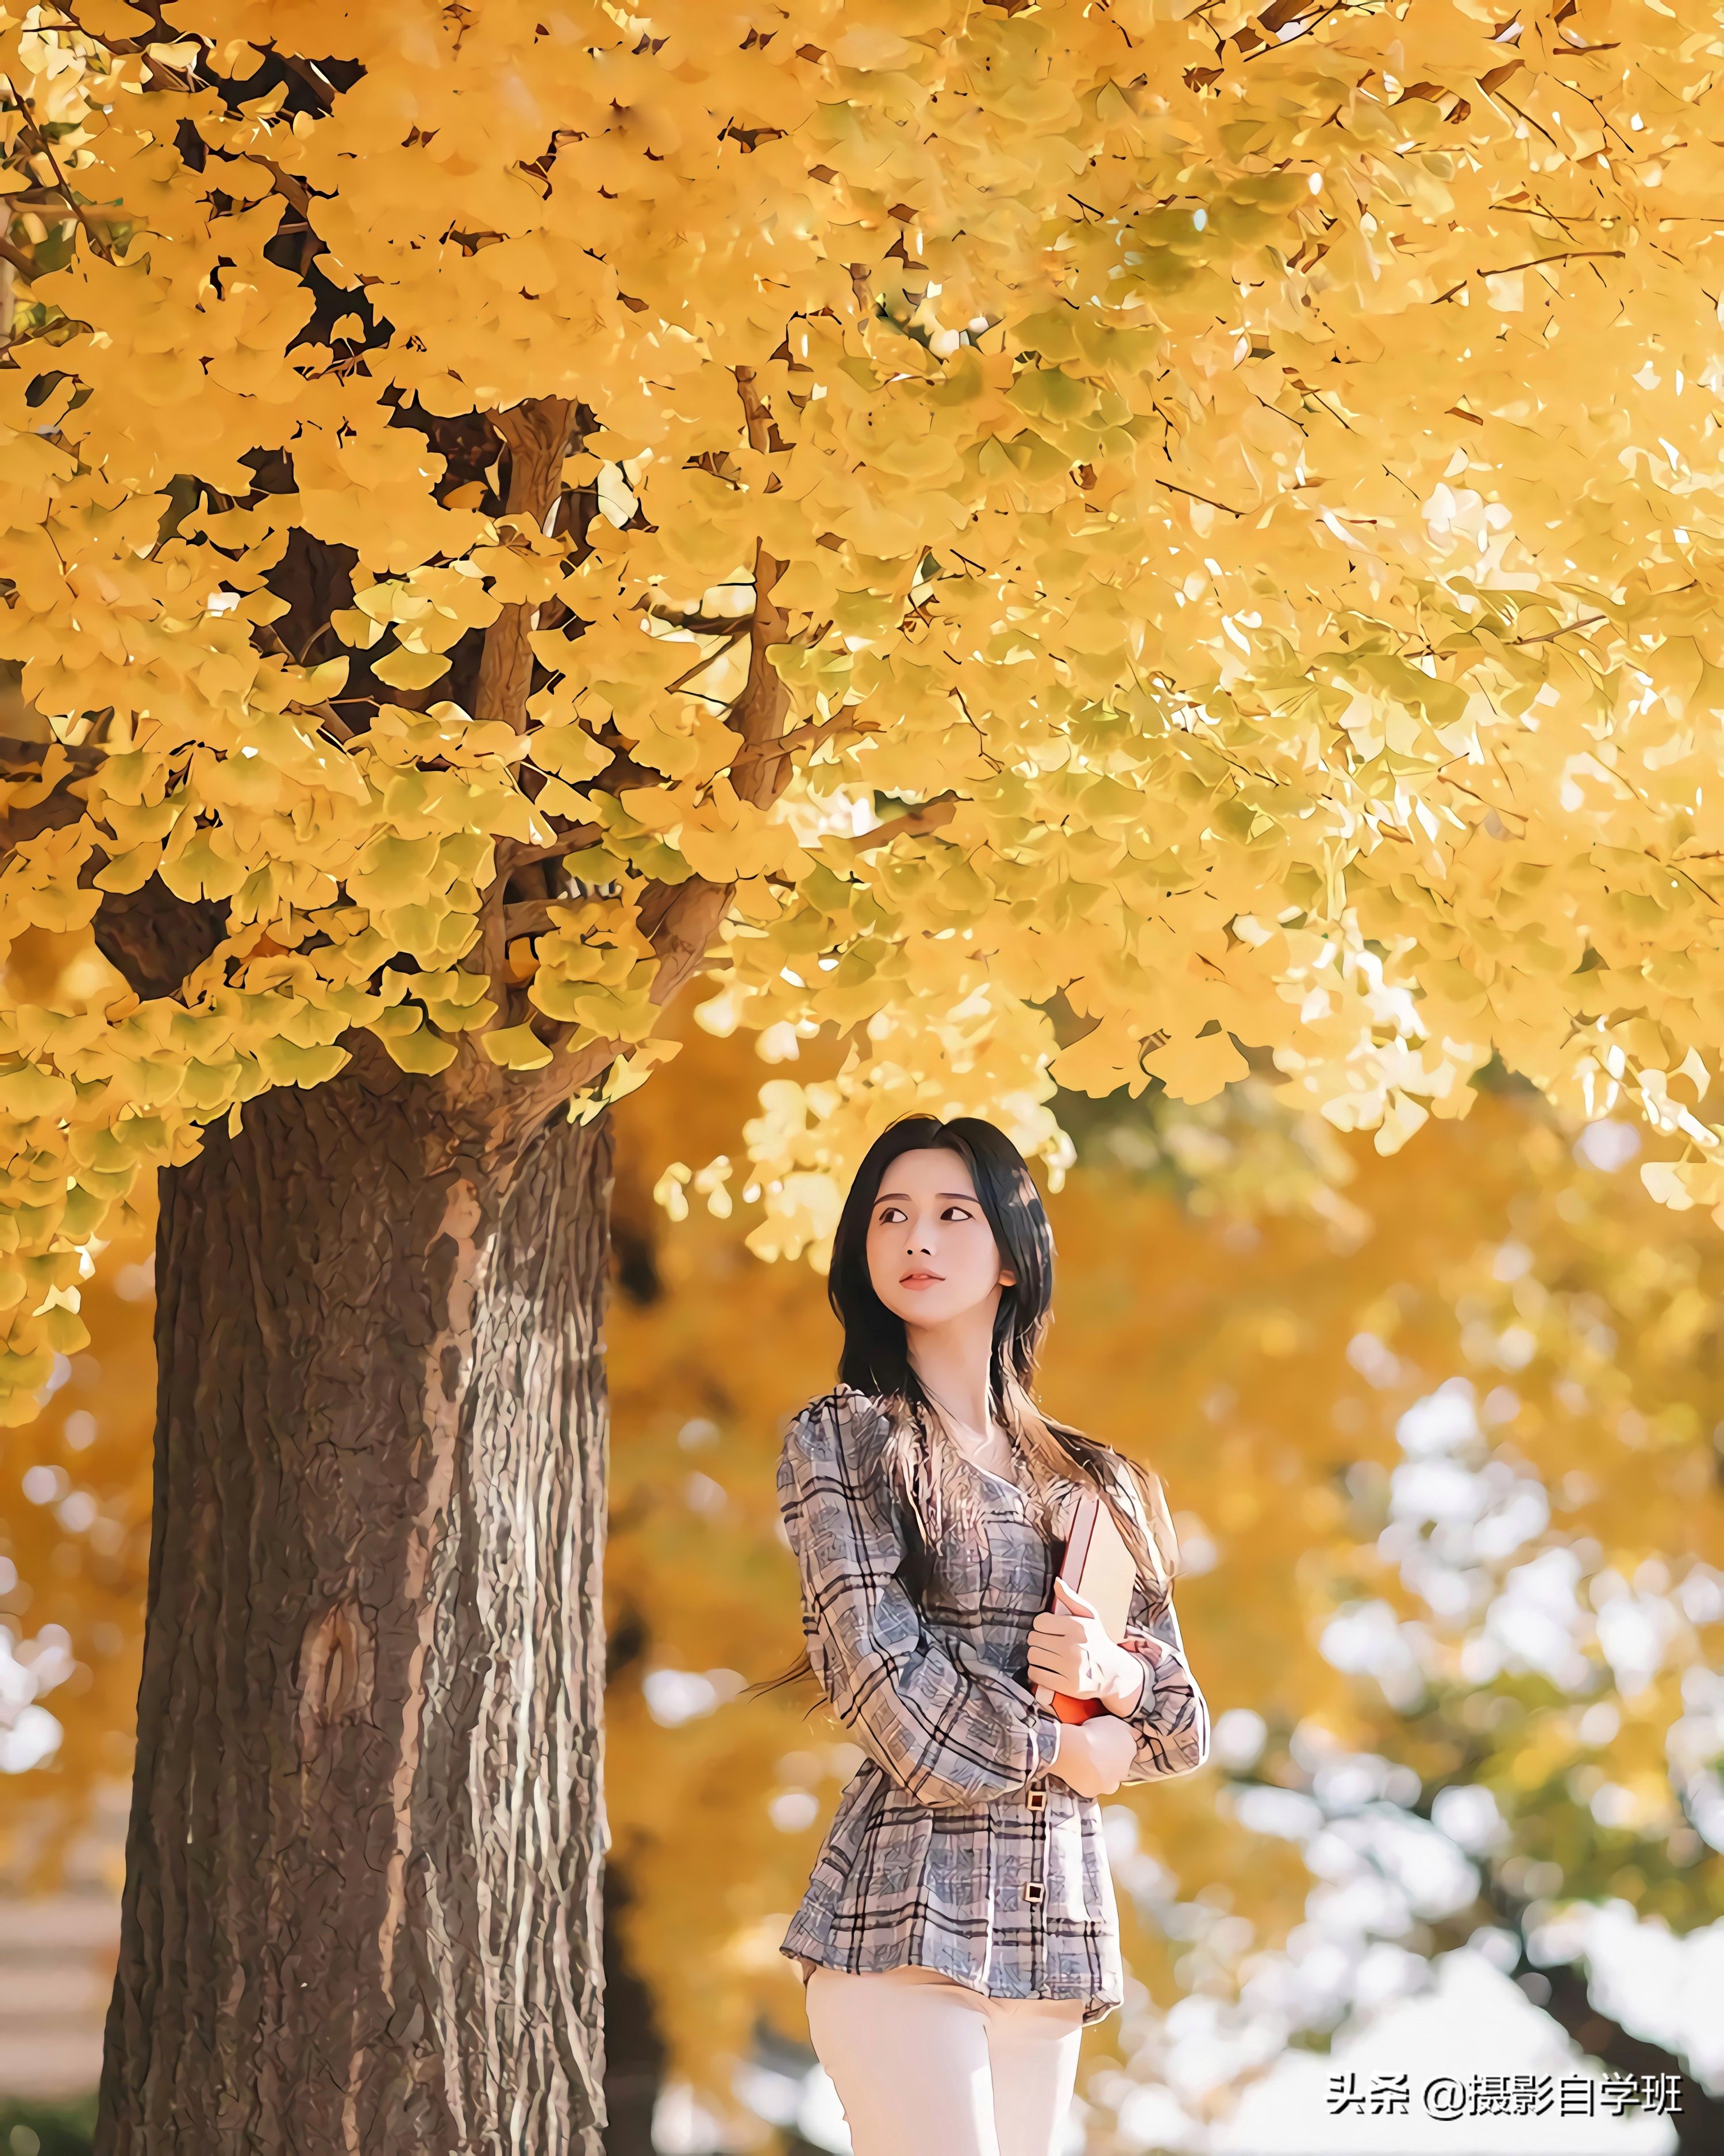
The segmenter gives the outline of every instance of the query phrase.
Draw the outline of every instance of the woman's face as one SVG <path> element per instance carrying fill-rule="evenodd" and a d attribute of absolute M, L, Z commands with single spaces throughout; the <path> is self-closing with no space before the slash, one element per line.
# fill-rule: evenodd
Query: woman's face
<path fill-rule="evenodd" d="M 866 1247 L 870 1281 L 880 1301 L 910 1327 L 942 1326 L 985 1305 L 990 1323 L 998 1289 L 1013 1282 L 977 1198 L 969 1171 L 955 1151 L 930 1147 L 902 1153 L 885 1168 L 871 1213 Z"/>

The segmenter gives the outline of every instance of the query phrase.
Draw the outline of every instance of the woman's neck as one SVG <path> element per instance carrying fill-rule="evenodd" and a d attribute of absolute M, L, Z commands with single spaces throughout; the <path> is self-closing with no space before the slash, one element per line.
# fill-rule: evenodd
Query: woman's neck
<path fill-rule="evenodd" d="M 966 1413 L 929 1382 L 925 1373 L 919 1372 L 923 1389 L 950 1440 L 962 1455 L 976 1465 L 1008 1481 L 1021 1481 L 1019 1465 L 1013 1443 L 1003 1427 L 990 1418 L 988 1395 L 984 1393 L 979 1403 L 972 1396 Z"/>
<path fill-rule="evenodd" d="M 909 1327 L 907 1342 L 910 1363 L 925 1392 L 957 1431 L 967 1430 L 984 1445 L 991 1435 L 993 1330 L 992 1307 L 965 1313 L 963 1318 L 937 1327 Z"/>
<path fill-rule="evenodd" d="M 1002 1435 L 998 1425 L 993 1419 L 986 1396 L 978 1403 L 973 1399 L 964 1402 L 956 1401 L 924 1378 L 922 1389 L 947 1424 L 967 1450 L 993 1450 Z"/>

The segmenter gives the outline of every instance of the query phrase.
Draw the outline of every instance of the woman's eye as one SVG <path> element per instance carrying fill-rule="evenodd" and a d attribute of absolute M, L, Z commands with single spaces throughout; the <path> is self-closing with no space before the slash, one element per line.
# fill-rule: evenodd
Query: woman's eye
<path fill-rule="evenodd" d="M 888 1207 L 882 1211 L 879 1217 L 879 1224 L 894 1224 L 905 1219 L 907 1216 L 897 1207 Z"/>
<path fill-rule="evenodd" d="M 975 1217 L 969 1209 L 958 1206 L 950 1206 L 942 1213 L 942 1219 L 960 1221 L 968 1221 Z"/>

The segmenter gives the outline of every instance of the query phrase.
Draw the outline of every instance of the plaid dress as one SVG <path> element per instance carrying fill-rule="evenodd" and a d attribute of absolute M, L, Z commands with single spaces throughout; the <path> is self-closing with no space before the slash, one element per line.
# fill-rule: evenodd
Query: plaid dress
<path fill-rule="evenodd" d="M 1061 1725 L 1029 1689 L 1027 1652 L 1030 1622 L 1049 1604 L 1058 1549 L 1031 1523 L 1018 1487 L 989 1473 L 979 1539 L 949 1536 L 937 1550 L 921 1614 L 895 1575 L 906 1548 L 879 1464 L 885 1417 L 870 1397 L 843 1385 L 804 1408 L 788 1430 L 777 1481 L 787 1532 L 800 1568 L 808 1653 L 829 1700 L 868 1757 L 845 1788 L 780 1951 L 799 1962 L 866 1973 L 915 1964 L 995 1998 L 1082 1999 L 1086 2022 L 1103 2019 L 1123 1998 L 1116 1905 L 1103 1844 L 1099 1804 L 1049 1773 Z M 1208 1747 L 1208 1709 L 1188 1666 L 1169 1594 L 1151 1598 L 1139 1580 L 1125 1644 L 1150 1665 L 1144 1697 L 1129 1722 L 1139 1742 L 1126 1780 L 1142 1783 L 1188 1772 L 1203 1763 Z"/>

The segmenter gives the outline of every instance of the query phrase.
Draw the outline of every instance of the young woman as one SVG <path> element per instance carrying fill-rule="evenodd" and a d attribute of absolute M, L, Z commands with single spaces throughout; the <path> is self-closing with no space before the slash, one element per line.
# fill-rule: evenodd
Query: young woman
<path fill-rule="evenodd" d="M 1053 1243 L 1045 1214 L 1021 1155 L 986 1121 L 900 1120 L 877 1140 L 858 1171 L 835 1235 L 829 1293 L 845 1332 L 838 1389 L 806 1407 L 788 1430 L 777 1479 L 783 1517 L 801 1573 L 808 1664 L 868 1758 L 845 1789 L 782 1949 L 803 1969 L 813 2042 L 843 2102 L 856 2156 L 1055 2156 L 1071 2099 L 1081 2027 L 1110 2013 L 1123 1995 L 1116 1915 L 1096 1800 L 1121 1785 L 1191 1771 L 1208 1753 L 1208 1711 L 1187 1665 L 1170 1595 L 1177 1548 L 1159 1483 L 1107 1446 L 1041 1415 L 1029 1393 L 1050 1301 Z M 1126 1640 L 1116 1645 L 1080 1599 L 1052 1592 L 1065 1509 L 1085 1490 L 1104 1496 L 1138 1562 Z M 1106 1708 L 1084 1723 L 1065 1724 L 1033 1697 L 1039 1682 Z"/>

